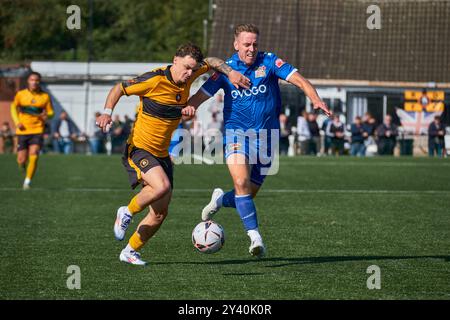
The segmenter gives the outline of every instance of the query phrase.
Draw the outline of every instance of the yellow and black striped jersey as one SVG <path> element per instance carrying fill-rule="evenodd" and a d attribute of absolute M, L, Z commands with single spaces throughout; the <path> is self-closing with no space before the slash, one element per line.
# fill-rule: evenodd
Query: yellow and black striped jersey
<path fill-rule="evenodd" d="M 45 122 L 39 117 L 45 110 L 49 118 L 53 117 L 54 112 L 49 94 L 41 90 L 37 92 L 33 92 L 28 89 L 25 89 L 18 91 L 11 106 L 11 111 L 13 119 L 16 125 L 20 122 L 25 128 L 25 130 L 16 129 L 16 135 L 42 134 L 44 131 Z"/>
<path fill-rule="evenodd" d="M 164 157 L 168 156 L 168 150 L 172 134 L 177 127 L 181 118 L 181 109 L 186 106 L 190 91 L 190 87 L 194 80 L 204 73 L 211 69 L 206 62 L 202 62 L 197 70 L 194 71 L 188 81 L 181 85 L 175 84 L 170 73 L 170 66 L 159 68 L 141 75 L 133 79 L 121 83 L 121 88 L 124 94 L 129 95 L 136 95 L 140 97 L 140 102 L 136 120 L 127 143 L 136 147 L 147 151 L 158 157 Z"/>

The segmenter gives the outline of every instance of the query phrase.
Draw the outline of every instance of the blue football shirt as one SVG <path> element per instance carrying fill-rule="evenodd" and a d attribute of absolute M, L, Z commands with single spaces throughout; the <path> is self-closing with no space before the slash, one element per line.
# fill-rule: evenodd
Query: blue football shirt
<path fill-rule="evenodd" d="M 267 52 L 258 52 L 255 62 L 252 66 L 248 66 L 240 60 L 237 52 L 226 62 L 230 67 L 246 76 L 251 82 L 251 89 L 245 89 L 242 88 L 236 89 L 228 79 L 227 77 L 220 73 L 216 72 L 204 83 L 201 89 L 207 96 L 213 96 L 218 90 L 223 89 L 225 93 L 223 115 L 224 113 L 224 129 L 240 129 L 244 130 L 253 129 L 257 131 L 260 129 L 279 129 L 279 115 L 281 107 L 281 102 L 280 89 L 278 83 L 278 79 L 288 80 L 297 69 L 276 56 L 275 54 Z"/>

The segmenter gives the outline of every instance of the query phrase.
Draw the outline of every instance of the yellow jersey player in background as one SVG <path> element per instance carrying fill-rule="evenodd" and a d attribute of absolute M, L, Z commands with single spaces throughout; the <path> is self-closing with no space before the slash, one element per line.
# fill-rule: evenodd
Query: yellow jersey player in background
<path fill-rule="evenodd" d="M 54 115 L 51 99 L 48 93 L 44 92 L 40 87 L 41 75 L 36 72 L 31 72 L 27 79 L 27 88 L 19 91 L 15 96 L 13 103 L 11 105 L 11 115 L 16 127 L 16 134 L 18 138 L 17 161 L 20 168 L 26 169 L 26 177 L 23 184 L 23 189 L 26 190 L 30 188 L 31 181 L 36 171 L 39 154 L 42 146 L 44 129 L 46 120 Z"/>
<path fill-rule="evenodd" d="M 173 187 L 173 169 L 168 150 L 173 132 L 177 127 L 181 119 L 181 109 L 185 107 L 190 93 L 190 88 L 194 80 L 212 68 L 227 75 L 231 82 L 237 87 L 249 88 L 249 80 L 238 72 L 234 71 L 220 59 L 208 57 L 204 60 L 201 50 L 195 45 L 189 43 L 179 47 L 173 59 L 173 64 L 166 67 L 156 69 L 130 80 L 121 83 L 112 88 L 106 100 L 104 112 L 97 120 L 97 124 L 105 131 L 109 130 L 113 110 L 122 95 L 136 95 L 140 97 L 140 103 L 136 120 L 127 142 L 125 153 L 123 157 L 123 164 L 128 172 L 130 183 L 133 189 L 138 185 L 142 185 L 141 191 L 133 197 L 127 206 L 123 206 L 118 209 L 114 226 L 114 233 L 117 240 L 123 240 L 127 229 L 134 215 L 149 207 L 149 212 L 139 225 L 126 246 L 121 252 L 119 257 L 120 261 L 136 265 L 145 265 L 138 252 L 143 246 L 159 229 L 167 215 Z"/>

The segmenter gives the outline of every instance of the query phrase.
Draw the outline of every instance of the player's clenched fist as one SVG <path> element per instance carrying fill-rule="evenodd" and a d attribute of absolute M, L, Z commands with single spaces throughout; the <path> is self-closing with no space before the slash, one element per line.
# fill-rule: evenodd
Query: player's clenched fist
<path fill-rule="evenodd" d="M 108 132 L 111 126 L 112 120 L 111 116 L 107 114 L 101 114 L 96 120 L 96 125 L 97 125 L 101 128 L 103 132 Z"/>

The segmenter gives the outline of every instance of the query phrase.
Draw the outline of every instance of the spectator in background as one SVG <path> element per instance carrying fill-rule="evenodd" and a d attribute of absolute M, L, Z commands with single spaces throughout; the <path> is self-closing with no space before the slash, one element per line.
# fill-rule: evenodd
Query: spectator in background
<path fill-rule="evenodd" d="M 207 129 L 204 133 L 204 143 L 205 147 L 208 152 L 213 151 L 211 155 L 215 155 L 215 150 L 210 148 L 214 147 L 210 144 L 216 144 L 218 140 L 218 139 L 222 139 L 222 122 L 219 121 L 217 117 L 217 113 L 213 113 L 211 122 L 207 125 Z"/>
<path fill-rule="evenodd" d="M 132 126 L 133 128 L 134 120 L 132 119 L 127 115 L 125 115 L 124 118 L 124 132 L 126 137 L 128 137 L 131 132 Z"/>
<path fill-rule="evenodd" d="M 89 125 L 87 132 L 87 137 L 89 142 L 90 150 L 91 154 L 97 154 L 102 152 L 106 136 L 102 129 L 97 126 L 96 123 L 96 119 L 102 114 L 99 112 L 95 112 L 94 117 L 90 122 Z"/>
<path fill-rule="evenodd" d="M 1 133 L 2 147 L 2 154 L 8 154 L 13 153 L 14 147 L 14 134 L 10 127 L 9 122 L 5 121 L 2 125 Z"/>
<path fill-rule="evenodd" d="M 196 115 L 195 115 L 190 125 L 189 129 L 192 141 L 193 146 L 200 145 L 201 145 L 201 147 L 202 152 L 204 148 L 203 139 L 203 128 L 201 124 Z M 194 146 L 194 151 L 197 150 Z"/>
<path fill-rule="evenodd" d="M 111 128 L 110 133 L 111 137 L 112 151 L 114 153 L 121 153 L 123 152 L 127 136 L 126 133 L 125 123 L 121 121 L 120 122 L 120 117 L 119 115 L 115 115 L 111 124 Z"/>
<path fill-rule="evenodd" d="M 300 144 L 300 154 L 305 155 L 306 155 L 310 152 L 308 152 L 309 141 L 311 137 L 307 120 L 308 114 L 306 111 L 303 111 L 299 117 L 297 119 L 297 128 L 298 140 Z"/>
<path fill-rule="evenodd" d="M 77 130 L 75 124 L 72 119 L 69 118 L 66 111 L 62 111 L 60 115 L 55 124 L 55 128 L 53 136 L 54 137 L 53 142 L 54 152 L 60 153 L 69 154 L 73 152 L 73 148 L 74 142 L 77 137 Z"/>
<path fill-rule="evenodd" d="M 326 133 L 330 138 L 331 136 L 331 146 L 332 154 L 335 155 L 343 155 L 344 151 L 344 140 L 345 128 L 344 124 L 340 121 L 340 119 L 339 115 L 335 114 L 334 116 L 333 114 L 333 119 L 328 125 Z"/>
<path fill-rule="evenodd" d="M 288 122 L 288 118 L 285 114 L 281 113 L 279 117 L 280 125 L 280 142 L 279 146 L 280 154 L 282 155 L 286 155 L 288 154 L 289 146 L 289 138 L 288 138 L 291 133 L 291 127 Z"/>
<path fill-rule="evenodd" d="M 51 130 L 51 126 L 49 122 L 46 122 L 44 126 L 43 138 L 43 142 L 41 150 L 42 153 L 48 153 L 48 152 L 53 150 L 53 138 Z"/>
<path fill-rule="evenodd" d="M 351 150 L 350 152 L 352 156 L 361 156 L 361 157 L 365 156 L 366 147 L 365 145 L 365 141 L 368 137 L 369 136 L 367 132 L 366 132 L 362 122 L 362 118 L 358 116 L 355 118 L 355 122 L 351 125 Z"/>
<path fill-rule="evenodd" d="M 443 156 L 445 129 L 440 120 L 440 116 L 435 116 L 433 122 L 429 125 L 428 132 L 428 143 L 429 157 L 433 157 L 435 153 L 439 157 Z"/>
<path fill-rule="evenodd" d="M 396 145 L 396 141 L 398 134 L 398 127 L 392 123 L 392 115 L 386 115 L 383 123 L 376 128 L 376 133 L 378 140 L 378 151 L 379 155 L 394 155 L 394 149 Z"/>
<path fill-rule="evenodd" d="M 319 126 L 317 122 L 317 114 L 313 113 L 309 113 L 307 118 L 309 131 L 311 136 L 310 137 L 308 150 L 308 154 L 315 155 L 319 154 L 320 153 L 321 145 L 321 141 L 320 130 Z"/>
<path fill-rule="evenodd" d="M 329 150 L 331 147 L 331 143 L 332 137 L 327 134 L 327 129 L 330 124 L 332 120 L 328 117 L 323 121 L 321 130 L 325 131 L 324 132 L 324 155 L 328 155 L 329 154 Z"/>

